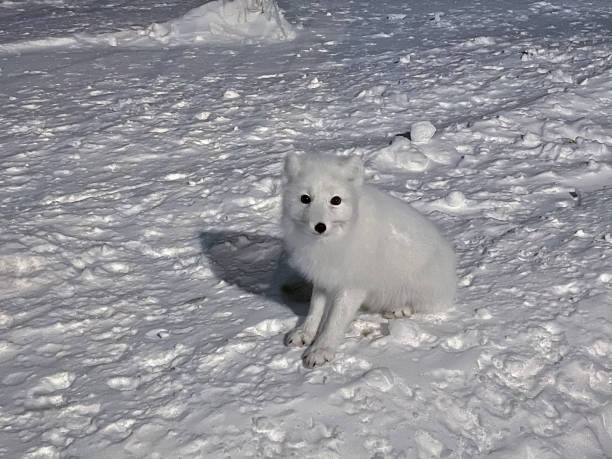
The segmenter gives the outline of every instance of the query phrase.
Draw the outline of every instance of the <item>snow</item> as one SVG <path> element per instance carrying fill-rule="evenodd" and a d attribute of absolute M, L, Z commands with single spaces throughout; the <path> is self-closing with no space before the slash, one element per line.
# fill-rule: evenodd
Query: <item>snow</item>
<path fill-rule="evenodd" d="M 187 12 L 181 16 L 161 23 L 155 22 L 145 27 L 132 26 L 126 29 L 111 32 L 94 34 L 79 31 L 69 35 L 10 41 L 0 44 L 0 51 L 12 53 L 34 51 L 40 48 L 64 47 L 79 48 L 91 46 L 134 47 L 143 47 L 164 45 L 173 46 L 201 43 L 212 44 L 241 42 L 245 43 L 266 41 L 270 42 L 295 38 L 295 33 L 282 15 L 276 3 L 271 0 L 217 0 L 208 2 Z M 71 7 L 67 5 L 67 12 L 70 13 Z M 7 7 L 14 6 L 8 3 Z"/>
<path fill-rule="evenodd" d="M 289 25 L 280 13 L 277 5 L 271 0 L 234 0 L 230 2 L 220 0 L 216 0 L 195 8 L 179 18 L 162 23 L 155 23 L 148 27 L 145 32 L 148 36 L 164 43 L 183 44 L 201 41 L 206 42 L 250 38 L 260 41 L 265 39 L 274 40 L 281 40 L 293 38 L 294 33 Z"/>
<path fill-rule="evenodd" d="M 410 138 L 412 142 L 417 143 L 428 143 L 435 133 L 436 129 L 432 123 L 428 121 L 419 121 L 412 124 L 410 130 Z"/>
<path fill-rule="evenodd" d="M 133 2 L 28 0 L 0 2 L 0 156 L 0 457 L 473 457 L 602 458 L 612 452 L 612 35 L 612 9 L 608 1 L 433 2 L 262 2 L 264 14 L 251 8 L 256 2 Z M 459 263 L 459 292 L 455 309 L 447 315 L 390 319 L 362 313 L 352 324 L 335 361 L 311 371 L 302 367 L 301 350 L 284 347 L 283 338 L 305 312 L 308 291 L 282 261 L 278 222 L 281 163 L 286 153 L 297 150 L 356 154 L 366 159 L 368 180 L 435 219 L 456 246 Z M 415 144 L 401 134 L 425 119 L 438 129 L 427 143 Z"/>

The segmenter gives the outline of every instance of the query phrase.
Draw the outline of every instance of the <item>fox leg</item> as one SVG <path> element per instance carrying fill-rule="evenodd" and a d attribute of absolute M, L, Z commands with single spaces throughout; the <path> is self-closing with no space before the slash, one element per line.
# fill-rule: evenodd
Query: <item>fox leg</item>
<path fill-rule="evenodd" d="M 335 351 L 342 341 L 347 327 L 354 318 L 359 308 L 366 297 L 366 292 L 362 290 L 342 290 L 335 293 L 331 306 L 325 321 L 321 325 L 321 330 L 319 335 L 315 341 L 305 352 L 303 358 L 305 366 L 310 368 L 321 365 L 332 360 L 335 354 Z"/>
<path fill-rule="evenodd" d="M 313 288 L 309 311 L 307 316 L 304 322 L 285 335 L 285 345 L 304 346 L 308 346 L 313 342 L 319 327 L 325 308 L 327 301 L 327 297 L 324 291 L 315 285 Z"/>

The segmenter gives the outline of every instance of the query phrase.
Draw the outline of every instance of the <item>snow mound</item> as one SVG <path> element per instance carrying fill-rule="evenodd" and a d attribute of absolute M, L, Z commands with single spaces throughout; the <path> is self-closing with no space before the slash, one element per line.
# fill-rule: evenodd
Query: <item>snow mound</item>
<path fill-rule="evenodd" d="M 373 165 L 378 168 L 384 170 L 405 170 L 417 172 L 425 171 L 429 164 L 429 159 L 414 146 L 406 137 L 400 136 L 395 136 L 391 144 L 375 152 L 375 155 L 372 160 Z"/>
<path fill-rule="evenodd" d="M 389 323 L 389 332 L 394 341 L 416 348 L 423 346 L 427 347 L 436 341 L 438 339 L 424 330 L 417 323 L 410 321 L 394 320 Z"/>
<path fill-rule="evenodd" d="M 146 27 L 135 28 L 109 33 L 100 34 L 78 33 L 68 36 L 29 40 L 0 44 L 0 54 L 28 52 L 51 48 L 77 48 L 102 46 L 121 47 L 152 47 L 161 45 L 172 46 L 195 44 L 213 44 L 271 42 L 290 40 L 296 36 L 290 24 L 284 18 L 275 0 L 215 0 L 191 10 L 182 16 L 162 23 L 154 23 Z"/>
<path fill-rule="evenodd" d="M 222 42 L 240 40 L 261 40 L 278 41 L 292 39 L 295 35 L 290 25 L 284 18 L 275 0 L 217 0 L 205 4 L 190 11 L 181 17 L 162 23 L 155 23 L 145 29 L 145 34 L 149 37 L 166 44 L 185 44 L 197 42 Z"/>

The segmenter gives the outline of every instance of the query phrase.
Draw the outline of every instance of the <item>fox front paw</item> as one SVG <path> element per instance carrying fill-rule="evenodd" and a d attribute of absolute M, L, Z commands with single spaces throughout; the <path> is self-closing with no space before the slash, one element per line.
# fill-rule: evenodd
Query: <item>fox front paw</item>
<path fill-rule="evenodd" d="M 389 319 L 396 319 L 412 317 L 410 316 L 414 313 L 413 312 L 411 308 L 401 308 L 403 309 L 399 309 L 391 311 L 384 311 L 382 314 L 384 318 Z"/>
<path fill-rule="evenodd" d="M 301 325 L 286 334 L 284 339 L 285 345 L 290 346 L 298 346 L 296 347 L 308 346 L 312 343 L 314 339 L 315 333 L 304 329 Z"/>
<path fill-rule="evenodd" d="M 309 368 L 313 368 L 317 366 L 321 366 L 328 362 L 332 361 L 335 355 L 335 351 L 328 347 L 319 347 L 313 346 L 306 350 L 303 357 L 303 362 L 305 367 Z"/>

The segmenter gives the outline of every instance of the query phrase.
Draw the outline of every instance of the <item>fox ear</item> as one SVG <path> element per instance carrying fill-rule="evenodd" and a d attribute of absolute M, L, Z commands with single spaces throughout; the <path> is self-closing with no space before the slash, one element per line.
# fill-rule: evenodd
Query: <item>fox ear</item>
<path fill-rule="evenodd" d="M 294 152 L 289 152 L 285 159 L 284 168 L 284 175 L 286 180 L 290 181 L 297 177 L 301 169 L 302 165 L 302 154 Z"/>
<path fill-rule="evenodd" d="M 346 179 L 351 182 L 358 186 L 362 185 L 364 180 L 364 166 L 362 161 L 359 157 L 353 156 L 345 160 L 343 167 L 345 174 Z"/>

